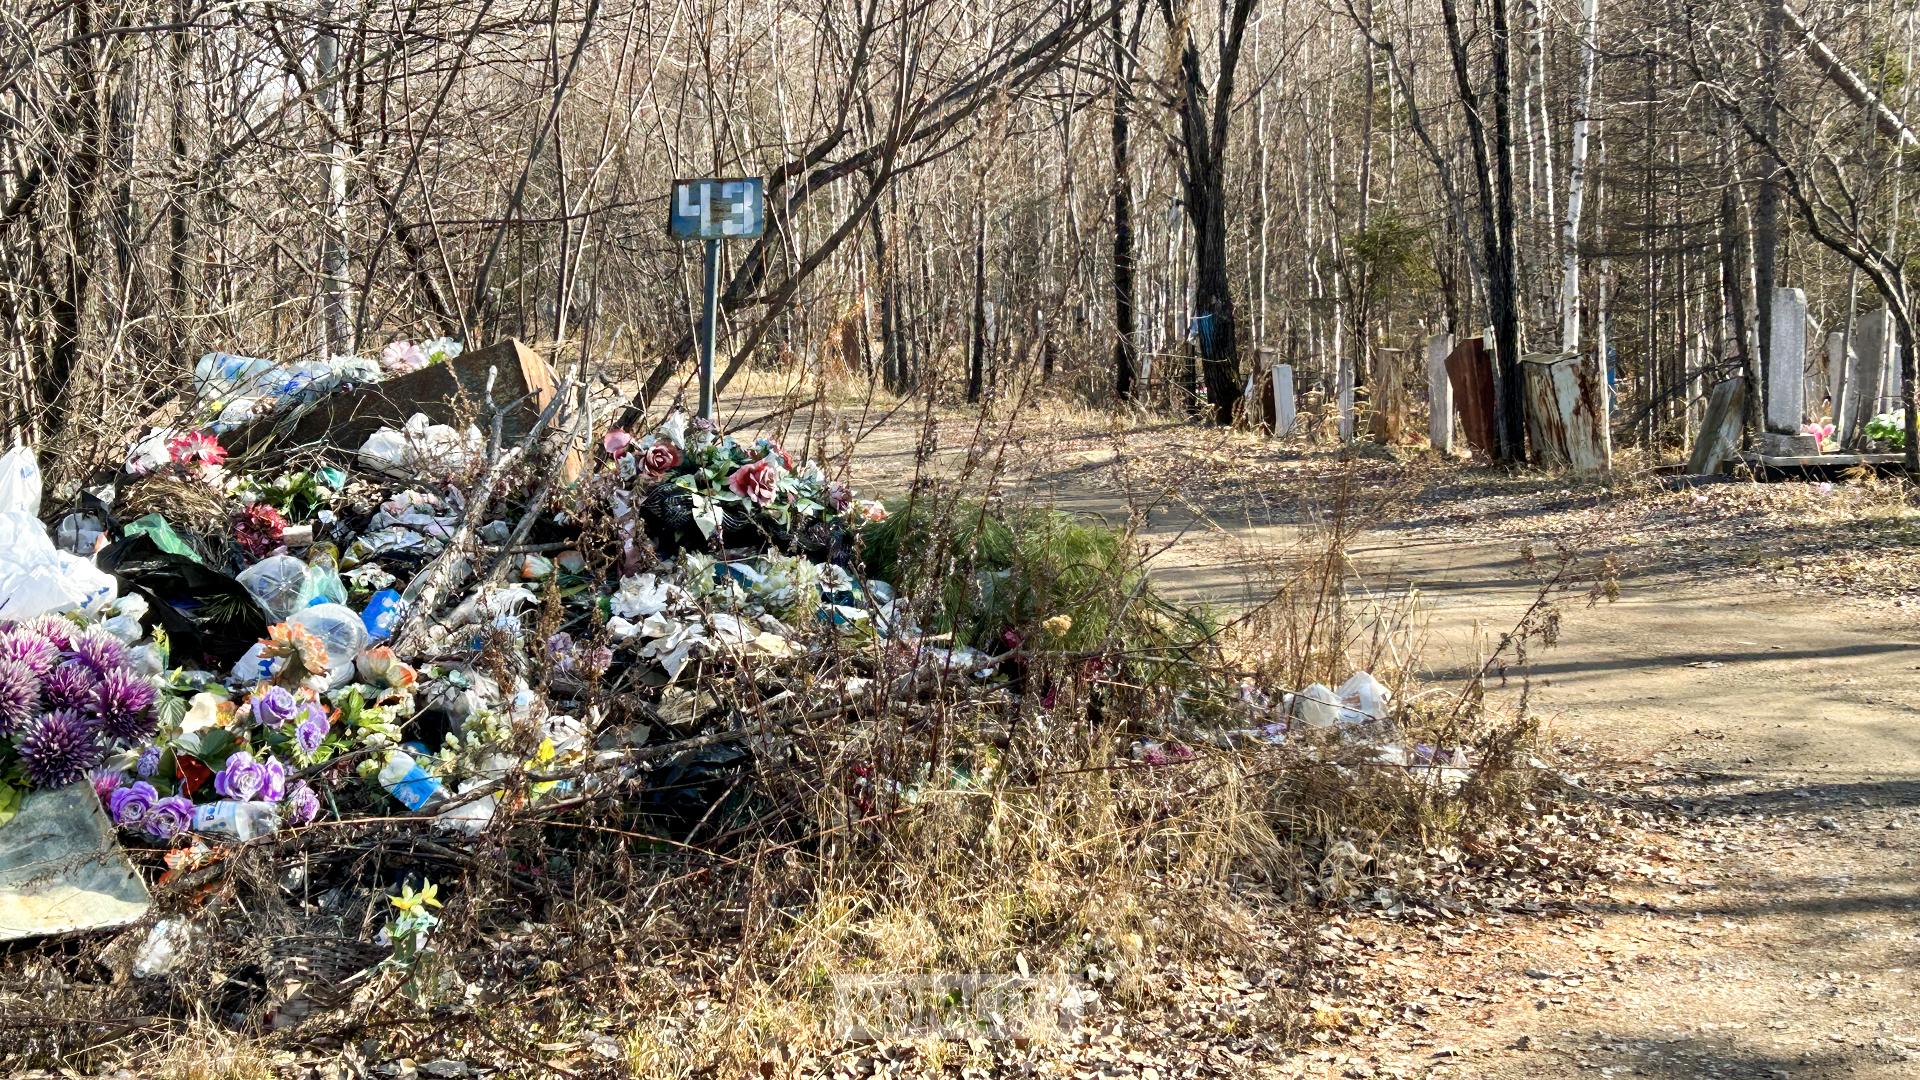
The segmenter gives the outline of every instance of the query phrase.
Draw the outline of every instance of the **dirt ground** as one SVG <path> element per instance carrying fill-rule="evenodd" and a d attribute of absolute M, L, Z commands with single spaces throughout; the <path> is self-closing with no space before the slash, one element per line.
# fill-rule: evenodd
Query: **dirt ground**
<path fill-rule="evenodd" d="M 1376 1032 L 1284 1062 L 1260 1063 L 1261 1075 L 1447 1077 L 1511 1080 L 1561 1077 L 1920 1078 L 1920 886 L 1920 621 L 1900 594 L 1860 596 L 1777 572 L 1770 545 L 1816 561 L 1845 538 L 1743 528 L 1740 542 L 1760 559 L 1698 558 L 1706 538 L 1611 520 L 1603 505 L 1584 528 L 1546 530 L 1584 558 L 1617 560 L 1617 603 L 1564 602 L 1558 645 L 1531 658 L 1530 706 L 1633 804 L 1660 816 L 1645 859 L 1607 901 L 1561 916 L 1407 935 L 1382 927 L 1378 939 L 1405 1007 Z M 1157 584 L 1170 596 L 1229 606 L 1250 594 L 1260 566 L 1297 542 L 1324 494 L 1305 473 L 1297 484 L 1153 491 L 1154 446 L 1167 440 L 1143 427 L 1112 431 L 1093 421 L 985 433 L 1004 458 L 1007 485 L 1067 509 L 1119 519 L 1142 511 Z M 1527 514 L 1507 507 L 1497 530 L 1425 506 L 1379 518 L 1349 547 L 1359 589 L 1417 588 L 1428 613 L 1426 664 L 1434 678 L 1459 677 L 1537 596 L 1542 565 L 1524 558 Z M 870 486 L 896 485 L 911 469 L 921 421 L 898 416 L 861 440 L 854 475 Z M 961 468 L 975 419 L 945 418 L 935 434 L 948 468 Z M 1920 569 L 1920 549 L 1881 542 L 1872 552 L 1906 581 Z M 862 429 L 858 410 L 841 411 L 845 430 Z"/>

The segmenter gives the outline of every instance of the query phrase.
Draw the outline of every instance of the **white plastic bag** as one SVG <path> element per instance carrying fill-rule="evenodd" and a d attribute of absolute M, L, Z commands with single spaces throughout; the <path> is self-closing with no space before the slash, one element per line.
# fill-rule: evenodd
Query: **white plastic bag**
<path fill-rule="evenodd" d="M 427 415 L 416 413 L 407 420 L 403 428 L 382 427 L 367 438 L 357 453 L 363 463 L 401 476 L 423 472 L 444 475 L 460 471 L 476 459 L 483 444 L 478 429 L 470 426 L 464 434 L 449 425 L 431 423 Z"/>
<path fill-rule="evenodd" d="M 1338 690 L 1342 706 L 1341 723 L 1362 724 L 1386 719 L 1390 711 L 1391 691 L 1368 672 L 1355 672 Z"/>
<path fill-rule="evenodd" d="M 1337 722 L 1339 715 L 1339 700 L 1334 691 L 1317 681 L 1296 694 L 1289 695 L 1289 705 L 1293 715 L 1308 727 L 1331 727 Z"/>
<path fill-rule="evenodd" d="M 90 560 L 57 550 L 37 516 L 41 499 L 41 475 L 32 450 L 18 446 L 0 457 L 0 619 L 24 619 L 48 612 L 94 608 L 114 598 L 118 589 L 114 578 L 97 569 Z"/>

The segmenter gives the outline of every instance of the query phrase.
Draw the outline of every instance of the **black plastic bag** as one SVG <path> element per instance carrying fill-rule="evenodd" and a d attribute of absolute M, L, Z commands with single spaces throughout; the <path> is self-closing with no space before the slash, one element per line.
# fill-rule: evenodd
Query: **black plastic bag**
<path fill-rule="evenodd" d="M 167 632 L 175 661 L 211 661 L 218 670 L 224 670 L 267 634 L 268 618 L 245 587 L 233 578 L 183 556 L 163 551 L 149 535 L 134 535 L 114 542 L 97 553 L 95 565 L 117 578 L 123 590 L 138 593 L 149 601 L 152 615 Z"/>

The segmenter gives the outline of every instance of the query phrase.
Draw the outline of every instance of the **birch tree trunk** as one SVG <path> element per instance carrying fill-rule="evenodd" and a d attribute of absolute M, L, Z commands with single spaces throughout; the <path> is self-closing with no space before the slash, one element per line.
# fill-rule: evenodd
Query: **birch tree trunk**
<path fill-rule="evenodd" d="M 1580 45 L 1582 75 L 1574 104 L 1568 167 L 1568 193 L 1561 240 L 1562 277 L 1560 296 L 1562 328 L 1562 351 L 1578 351 L 1581 337 L 1581 281 L 1578 236 L 1584 202 L 1592 107 L 1598 56 L 1597 41 L 1599 0 L 1582 0 L 1582 25 Z"/>

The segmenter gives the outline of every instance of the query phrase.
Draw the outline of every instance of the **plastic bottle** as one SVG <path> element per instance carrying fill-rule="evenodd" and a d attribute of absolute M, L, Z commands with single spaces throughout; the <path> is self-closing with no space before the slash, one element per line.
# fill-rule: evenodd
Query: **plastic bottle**
<path fill-rule="evenodd" d="M 354 659 L 367 644 L 367 632 L 360 614 L 341 604 L 321 603 L 295 611 L 285 620 L 289 623 L 300 625 L 314 634 L 322 642 L 328 657 L 327 681 L 329 686 L 338 687 L 351 680 L 354 668 Z"/>
<path fill-rule="evenodd" d="M 298 558 L 288 555 L 273 555 L 259 561 L 238 574 L 236 580 L 256 599 L 271 618 L 276 621 L 284 620 L 300 607 L 299 598 L 305 583 L 308 566 Z"/>
<path fill-rule="evenodd" d="M 414 757 L 402 750 L 389 750 L 377 777 L 380 786 L 411 811 L 418 811 L 436 805 L 445 799 L 444 788 L 440 781 L 429 774 Z"/>
<path fill-rule="evenodd" d="M 224 800 L 195 806 L 191 828 L 195 832 L 246 841 L 277 832 L 280 824 L 277 807 L 272 802 L 258 801 L 242 802 Z"/>

